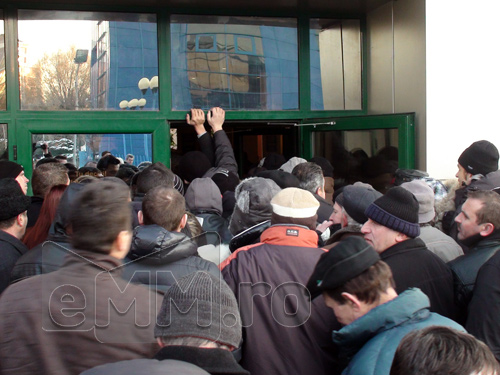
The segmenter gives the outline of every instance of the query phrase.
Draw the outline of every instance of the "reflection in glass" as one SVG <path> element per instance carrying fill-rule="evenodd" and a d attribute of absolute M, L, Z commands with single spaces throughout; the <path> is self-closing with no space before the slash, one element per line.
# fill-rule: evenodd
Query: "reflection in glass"
<path fill-rule="evenodd" d="M 133 164 L 137 166 L 142 162 L 147 161 L 152 161 L 152 138 L 151 134 L 32 134 L 33 152 L 33 165 L 43 157 L 43 152 L 40 146 L 44 143 L 48 145 L 49 150 L 53 157 L 60 155 L 66 156 L 68 161 L 73 164 L 78 168 L 85 166 L 87 162 L 98 161 L 101 156 L 103 151 L 110 151 L 114 156 L 126 159 L 127 154 L 134 154 L 134 159 Z"/>
<path fill-rule="evenodd" d="M 219 106 L 231 110 L 278 110 L 298 108 L 298 68 L 297 25 L 295 19 L 278 19 L 268 18 L 191 16 L 173 15 L 171 19 L 172 73 L 172 105 L 174 110 L 187 110 L 193 107 L 208 109 L 214 106 Z"/>
<path fill-rule="evenodd" d="M 6 91 L 5 70 L 5 41 L 4 28 L 3 13 L 4 12 L 0 11 L 0 110 L 6 110 Z"/>
<path fill-rule="evenodd" d="M 19 10 L 18 34 L 19 40 L 19 65 L 21 110 L 158 110 L 158 78 L 157 33 L 156 16 L 148 14 L 134 14 L 52 11 Z"/>
<path fill-rule="evenodd" d="M 331 162 L 334 168 L 335 189 L 358 181 L 362 181 L 370 184 L 376 189 L 384 193 L 391 186 L 398 163 L 398 129 L 377 129 L 375 130 L 333 131 L 313 133 L 313 155 L 324 157 Z"/>
<path fill-rule="evenodd" d="M 8 147 L 7 128 L 7 124 L 0 124 L 0 160 L 8 160 Z"/>
<path fill-rule="evenodd" d="M 362 110 L 362 54 L 360 20 L 345 20 L 311 19 L 310 24 L 310 53 L 311 75 L 311 109 L 316 110 Z"/>

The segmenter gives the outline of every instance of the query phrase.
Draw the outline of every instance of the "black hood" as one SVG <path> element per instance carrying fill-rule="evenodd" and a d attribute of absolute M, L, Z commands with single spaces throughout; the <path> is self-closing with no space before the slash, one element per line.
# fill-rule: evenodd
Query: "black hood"
<path fill-rule="evenodd" d="M 170 232 L 163 228 L 157 225 L 143 225 L 135 228 L 134 230 L 131 248 L 127 256 L 129 260 L 137 260 L 141 259 L 146 262 L 161 263 L 170 263 L 191 256 L 197 256 L 197 246 L 192 240 L 183 233 L 175 232 Z"/>

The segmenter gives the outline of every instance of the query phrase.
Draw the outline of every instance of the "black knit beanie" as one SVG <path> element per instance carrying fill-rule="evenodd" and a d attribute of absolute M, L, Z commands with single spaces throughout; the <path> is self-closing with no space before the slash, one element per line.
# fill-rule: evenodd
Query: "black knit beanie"
<path fill-rule="evenodd" d="M 14 178 L 14 179 L 23 171 L 23 167 L 15 162 L 3 160 L 4 161 L 0 161 L 0 179 L 7 178 Z"/>
<path fill-rule="evenodd" d="M 413 194 L 407 190 L 401 187 L 393 187 L 387 191 L 385 195 L 376 200 L 366 209 L 365 214 L 367 217 L 380 224 L 401 233 L 405 234 L 409 237 L 414 238 L 419 236 L 420 232 L 418 217 L 419 206 L 418 202 Z"/>
<path fill-rule="evenodd" d="M 485 175 L 491 172 L 498 170 L 499 153 L 497 148 L 491 142 L 484 140 L 483 140 L 472 143 L 468 148 L 463 151 L 458 160 L 458 163 L 469 173 L 474 175 L 479 174 Z"/>
<path fill-rule="evenodd" d="M 181 278 L 165 294 L 157 319 L 157 324 L 154 330 L 154 336 L 171 338 L 182 337 L 196 337 L 205 339 L 232 347 L 237 348 L 242 338 L 242 326 L 237 301 L 232 291 L 222 277 L 218 278 L 204 271 L 197 271 Z"/>

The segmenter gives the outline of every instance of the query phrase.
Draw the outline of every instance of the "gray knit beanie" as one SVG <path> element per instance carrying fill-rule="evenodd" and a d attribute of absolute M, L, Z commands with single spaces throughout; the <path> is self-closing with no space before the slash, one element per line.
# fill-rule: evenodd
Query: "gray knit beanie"
<path fill-rule="evenodd" d="M 232 291 L 222 278 L 218 278 L 207 272 L 198 271 L 180 279 L 165 294 L 157 319 L 157 324 L 154 331 L 155 337 L 175 338 L 180 337 L 195 337 L 205 339 L 235 348 L 239 347 L 242 337 L 242 331 L 241 320 L 237 302 Z"/>

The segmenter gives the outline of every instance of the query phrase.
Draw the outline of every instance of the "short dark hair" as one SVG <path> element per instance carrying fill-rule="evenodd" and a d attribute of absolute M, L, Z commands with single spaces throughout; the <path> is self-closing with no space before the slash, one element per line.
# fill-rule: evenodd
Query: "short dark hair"
<path fill-rule="evenodd" d="M 486 345 L 469 334 L 444 326 L 432 326 L 423 329 L 410 332 L 401 341 L 396 351 L 390 373 L 392 375 L 440 375 L 444 374 L 451 375 L 474 374 L 492 375 L 500 372 L 499 366 L 493 354 Z"/>
<path fill-rule="evenodd" d="M 106 171 L 107 170 L 109 165 L 116 165 L 120 164 L 120 161 L 114 156 L 110 154 L 105 156 L 100 159 L 99 160 L 97 164 L 97 168 L 102 171 Z"/>
<path fill-rule="evenodd" d="M 69 222 L 72 234 L 71 237 L 71 242 L 74 248 L 93 252 L 109 254 L 112 245 L 121 231 L 130 231 L 132 226 L 131 220 L 132 220 L 130 201 L 130 193 L 126 184 L 107 181 L 99 181 L 91 184 L 86 184 L 78 194 L 72 207 Z"/>
<path fill-rule="evenodd" d="M 170 188 L 174 188 L 174 175 L 172 171 L 165 167 L 154 164 L 141 171 L 137 178 L 136 185 L 136 193 L 140 193 L 145 194 L 155 187 L 161 186 Z"/>
<path fill-rule="evenodd" d="M 482 207 L 476 212 L 477 220 L 477 224 L 489 223 L 493 224 L 495 230 L 500 229 L 500 195 L 493 191 L 483 191 L 480 190 L 476 191 L 472 191 L 468 193 L 468 198 L 474 199 L 478 200 L 482 202 Z"/>
<path fill-rule="evenodd" d="M 382 293 L 386 292 L 389 287 L 395 288 L 395 284 L 390 267 L 385 262 L 380 260 L 356 277 L 350 280 L 343 285 L 335 289 L 325 291 L 326 294 L 340 304 L 345 304 L 346 300 L 342 295 L 342 293 L 347 293 L 355 295 L 359 300 L 369 304 L 376 302 Z"/>
<path fill-rule="evenodd" d="M 6 220 L 0 221 L 0 230 L 8 229 L 9 228 L 13 226 L 17 219 L 17 216 L 19 215 L 17 215 L 11 218 Z"/>
<path fill-rule="evenodd" d="M 58 163 L 47 163 L 41 165 L 34 169 L 31 180 L 32 188 L 34 196 L 43 197 L 48 193 L 53 186 L 58 185 L 66 185 L 68 181 L 68 168 L 64 164 Z"/>
<path fill-rule="evenodd" d="M 155 224 L 160 226 L 169 231 L 173 231 L 177 229 L 186 210 L 185 198 L 175 189 L 162 186 L 158 186 L 150 190 L 145 196 L 142 202 L 142 209 L 145 226 Z"/>
<path fill-rule="evenodd" d="M 292 174 L 298 178 L 299 182 L 299 187 L 310 192 L 314 194 L 317 192 L 318 188 L 323 188 L 325 183 L 323 171 L 321 167 L 317 164 L 312 162 L 299 163 L 301 164 L 296 165 L 292 171 Z"/>

